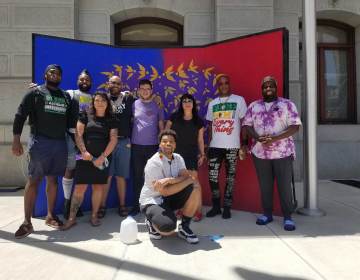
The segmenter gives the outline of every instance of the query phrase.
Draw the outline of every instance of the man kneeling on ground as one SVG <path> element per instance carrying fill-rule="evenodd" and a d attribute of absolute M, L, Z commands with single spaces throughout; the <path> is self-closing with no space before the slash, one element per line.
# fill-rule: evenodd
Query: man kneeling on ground
<path fill-rule="evenodd" d="M 182 209 L 183 215 L 181 223 L 178 228 L 178 236 L 183 239 L 192 244 L 196 244 L 199 240 L 189 227 L 191 220 L 199 206 L 201 193 L 198 184 L 189 174 L 185 166 L 184 160 L 178 153 L 173 153 L 176 147 L 176 133 L 172 130 L 164 130 L 159 135 L 159 152 L 155 153 L 148 161 L 144 170 L 145 176 L 145 181 L 139 198 L 140 208 L 146 217 L 145 222 L 148 228 L 150 238 L 155 239 L 160 239 L 164 236 L 168 236 L 173 234 L 176 228 L 177 219 L 174 213 L 175 210 Z"/>

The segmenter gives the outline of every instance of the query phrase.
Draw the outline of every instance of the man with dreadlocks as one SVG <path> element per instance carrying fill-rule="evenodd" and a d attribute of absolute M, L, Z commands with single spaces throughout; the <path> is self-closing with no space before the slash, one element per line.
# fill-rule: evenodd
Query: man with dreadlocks
<path fill-rule="evenodd" d="M 65 219 L 69 218 L 70 205 L 74 174 L 76 163 L 76 146 L 74 141 L 75 133 L 75 129 L 69 128 L 66 134 L 66 138 L 68 154 L 66 170 L 64 176 L 62 180 L 62 184 L 64 193 L 64 205 L 63 214 Z M 92 80 L 89 71 L 85 69 L 80 72 L 77 82 L 78 90 L 67 90 L 71 97 L 73 101 L 79 104 L 79 112 L 83 112 L 87 110 L 91 104 L 92 98 L 90 91 L 92 84 Z M 82 216 L 81 210 L 79 208 L 78 216 Z"/>

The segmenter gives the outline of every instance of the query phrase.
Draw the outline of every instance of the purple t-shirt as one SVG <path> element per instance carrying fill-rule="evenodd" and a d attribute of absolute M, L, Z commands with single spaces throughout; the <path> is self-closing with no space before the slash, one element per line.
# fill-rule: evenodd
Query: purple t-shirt
<path fill-rule="evenodd" d="M 147 102 L 143 102 L 140 98 L 133 103 L 133 108 L 134 118 L 132 132 L 132 138 L 131 140 L 132 144 L 143 145 L 158 145 L 159 121 L 164 119 L 164 114 L 163 109 L 160 109 L 155 101 Z"/>

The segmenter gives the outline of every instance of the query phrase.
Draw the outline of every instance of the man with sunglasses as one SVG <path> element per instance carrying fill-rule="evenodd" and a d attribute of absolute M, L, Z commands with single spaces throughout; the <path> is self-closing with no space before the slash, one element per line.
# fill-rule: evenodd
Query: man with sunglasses
<path fill-rule="evenodd" d="M 240 96 L 231 93 L 230 88 L 230 80 L 227 75 L 223 75 L 218 78 L 217 83 L 219 96 L 209 103 L 206 118 L 209 123 L 208 127 L 209 143 L 208 155 L 209 169 L 209 182 L 212 193 L 212 206 L 211 210 L 207 212 L 206 217 L 213 217 L 222 213 L 222 216 L 225 220 L 231 218 L 231 210 L 233 195 L 233 191 L 238 153 L 245 154 L 247 142 L 244 138 L 243 142 L 243 146 L 240 151 L 240 137 L 241 123 L 242 119 L 245 115 L 247 108 L 244 98 Z M 221 212 L 221 207 L 219 185 L 219 171 L 223 161 L 225 161 L 226 173 L 226 185 L 224 193 L 223 212 Z M 245 138 L 245 134 L 242 136 Z"/>
<path fill-rule="evenodd" d="M 261 86 L 262 94 L 263 98 L 250 104 L 244 119 L 243 125 L 246 129 L 248 133 L 256 142 L 251 150 L 260 186 L 263 215 L 257 218 L 256 224 L 261 225 L 265 225 L 273 221 L 272 213 L 273 207 L 273 192 L 274 182 L 276 178 L 280 202 L 284 218 L 284 229 L 288 231 L 295 231 L 295 222 L 292 220 L 291 215 L 294 209 L 294 199 L 291 187 L 291 182 L 293 174 L 292 163 L 295 156 L 295 145 L 292 137 L 299 129 L 301 122 L 295 104 L 289 100 L 277 96 L 277 82 L 273 77 L 268 76 L 263 79 Z"/>

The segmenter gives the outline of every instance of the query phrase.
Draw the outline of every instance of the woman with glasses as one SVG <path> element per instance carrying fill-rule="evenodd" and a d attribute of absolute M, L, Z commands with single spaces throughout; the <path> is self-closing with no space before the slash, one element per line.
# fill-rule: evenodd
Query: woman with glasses
<path fill-rule="evenodd" d="M 196 101 L 192 95 L 188 94 L 184 94 L 180 99 L 180 104 L 178 110 L 171 116 L 166 125 L 166 129 L 171 129 L 175 131 L 177 135 L 177 144 L 175 152 L 181 155 L 184 159 L 186 167 L 194 178 L 198 181 L 198 167 L 202 165 L 206 158 L 204 150 L 204 124 L 202 119 L 198 115 Z M 199 208 L 194 217 L 194 221 L 199 221 L 202 219 L 201 202 Z M 181 217 L 181 212 L 177 214 Z"/>
<path fill-rule="evenodd" d="M 75 138 L 77 146 L 81 154 L 77 155 L 77 159 L 75 173 L 75 187 L 71 201 L 71 205 L 69 219 L 62 229 L 67 230 L 76 224 L 76 214 L 83 200 L 88 184 L 92 184 L 92 212 L 90 222 L 92 226 L 99 226 L 101 223 L 97 216 L 98 211 L 101 203 L 102 195 L 103 190 L 107 183 L 109 170 L 108 165 L 109 161 L 108 158 L 117 144 L 117 133 L 116 124 L 113 118 L 112 109 L 108 95 L 102 92 L 96 92 L 92 100 L 92 103 L 88 111 L 80 114 L 76 129 Z"/>

